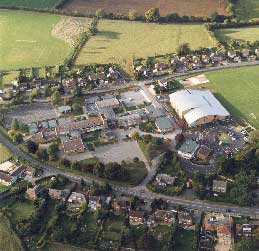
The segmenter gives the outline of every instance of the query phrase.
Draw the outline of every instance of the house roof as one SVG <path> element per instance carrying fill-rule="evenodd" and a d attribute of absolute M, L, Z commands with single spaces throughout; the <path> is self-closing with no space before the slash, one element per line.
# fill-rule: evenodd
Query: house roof
<path fill-rule="evenodd" d="M 1 171 L 0 172 L 0 180 L 2 180 L 6 182 L 12 182 L 10 181 L 14 178 L 12 176 Z"/>
<path fill-rule="evenodd" d="M 227 187 L 227 182 L 223 181 L 215 180 L 213 180 L 213 188 L 216 187 L 221 187 L 219 188 L 226 189 Z"/>
<path fill-rule="evenodd" d="M 84 145 L 82 141 L 81 137 L 76 137 L 78 138 L 74 138 L 62 141 L 63 146 L 64 150 L 64 152 L 73 152 L 79 149 L 84 149 Z"/>
<path fill-rule="evenodd" d="M 202 91 L 200 90 L 181 90 L 170 95 L 170 100 L 174 105 L 174 106 L 182 115 L 185 111 L 184 117 L 189 126 L 199 119 L 206 116 L 212 115 L 212 116 L 216 115 L 225 117 L 230 115 L 228 111 L 226 110 L 209 90 Z"/>
<path fill-rule="evenodd" d="M 96 104 L 99 109 L 104 108 L 112 107 L 115 106 L 119 106 L 119 101 L 115 98 L 108 98 L 110 99 L 105 99 L 98 101 L 96 101 Z"/>
<path fill-rule="evenodd" d="M 144 216 L 144 212 L 137 210 L 130 210 L 129 215 L 131 217 L 142 218 Z"/>
<path fill-rule="evenodd" d="M 170 129 L 173 129 L 173 125 L 170 119 L 166 117 L 159 117 L 161 118 L 157 118 L 155 122 L 157 127 L 162 131 Z"/>

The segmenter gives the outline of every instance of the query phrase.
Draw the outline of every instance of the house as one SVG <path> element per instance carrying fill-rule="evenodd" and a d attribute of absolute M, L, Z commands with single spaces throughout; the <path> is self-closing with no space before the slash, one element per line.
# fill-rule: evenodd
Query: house
<path fill-rule="evenodd" d="M 48 193 L 51 199 L 56 200 L 60 200 L 64 202 L 65 202 L 70 194 L 70 190 L 68 189 L 61 190 L 53 189 L 49 188 Z"/>
<path fill-rule="evenodd" d="M 91 211 L 95 211 L 102 208 L 102 202 L 101 197 L 97 196 L 89 196 L 88 201 L 88 207 Z"/>
<path fill-rule="evenodd" d="M 168 80 L 166 79 L 159 79 L 161 80 L 157 80 L 159 81 L 157 82 L 160 87 L 167 88 L 168 84 Z"/>
<path fill-rule="evenodd" d="M 106 77 L 104 73 L 98 73 L 96 74 L 90 74 L 88 77 L 89 80 L 92 81 L 96 82 L 97 81 L 103 81 L 107 78 Z"/>
<path fill-rule="evenodd" d="M 59 139 L 61 139 L 61 144 L 65 154 L 70 155 L 77 153 L 83 153 L 85 151 L 85 147 L 81 137 L 80 135 L 76 137 L 71 137 L 63 136 Z"/>
<path fill-rule="evenodd" d="M 115 212 L 122 213 L 126 213 L 130 208 L 130 202 L 127 200 L 119 199 L 117 200 L 116 198 L 114 201 L 113 199 L 112 206 Z"/>
<path fill-rule="evenodd" d="M 156 108 L 152 105 L 148 106 L 145 109 L 147 114 L 150 119 L 156 119 L 160 117 L 163 117 L 165 114 L 162 109 Z"/>
<path fill-rule="evenodd" d="M 119 108 L 120 104 L 117 98 L 113 97 L 111 98 L 104 99 L 102 100 L 98 100 L 95 102 L 98 109 L 101 110 L 99 109 L 109 108 L 116 109 L 114 108 Z"/>
<path fill-rule="evenodd" d="M 33 135 L 32 134 L 31 140 L 39 144 L 42 144 L 52 142 L 57 140 L 58 139 L 58 135 L 57 135 L 56 131 L 51 131 L 47 130 L 49 131 L 42 131 L 38 132 Z"/>
<path fill-rule="evenodd" d="M 242 238 L 249 238 L 253 237 L 253 226 L 250 224 L 236 224 L 236 236 L 241 239 Z"/>
<path fill-rule="evenodd" d="M 58 107 L 58 112 L 61 114 L 66 114 L 71 112 L 72 111 L 71 106 L 65 105 L 67 106 L 62 106 Z"/>
<path fill-rule="evenodd" d="M 227 182 L 223 181 L 215 180 L 213 180 L 213 186 L 212 191 L 215 192 L 222 193 L 226 193 L 227 189 Z"/>
<path fill-rule="evenodd" d="M 180 157 L 187 159 L 192 159 L 194 157 L 197 150 L 199 146 L 194 140 L 190 139 L 186 139 L 178 149 L 177 152 Z"/>
<path fill-rule="evenodd" d="M 228 53 L 227 54 L 230 59 L 234 59 L 235 58 L 237 54 L 236 55 L 236 51 L 228 51 Z"/>
<path fill-rule="evenodd" d="M 167 225 L 169 226 L 175 223 L 175 219 L 176 219 L 177 212 L 173 211 L 165 210 L 156 210 L 153 215 L 154 217 L 154 222 L 159 225 Z"/>
<path fill-rule="evenodd" d="M 14 163 L 10 161 L 7 161 L 0 164 L 0 183 L 4 185 L 11 185 L 15 183 L 17 179 L 22 177 L 24 174 L 26 169 L 25 167 L 21 165 L 17 165 Z"/>
<path fill-rule="evenodd" d="M 178 214 L 178 220 L 179 224 L 183 226 L 184 227 L 188 227 L 193 225 L 193 220 L 190 214 L 191 213 L 189 213 L 185 211 L 179 211 Z"/>
<path fill-rule="evenodd" d="M 69 208 L 73 210 L 73 209 L 78 210 L 79 210 L 79 208 L 83 205 L 87 203 L 86 199 L 84 194 L 76 192 L 72 192 L 68 198 Z"/>
<path fill-rule="evenodd" d="M 232 230 L 231 225 L 224 224 L 224 225 L 222 224 L 217 227 L 217 232 L 218 242 L 219 244 L 223 244 L 224 246 L 227 245 L 231 245 L 232 243 Z"/>
<path fill-rule="evenodd" d="M 204 145 L 200 147 L 197 152 L 196 155 L 197 158 L 202 160 L 207 161 L 209 160 L 212 153 L 212 150 L 206 146 L 205 147 Z"/>
<path fill-rule="evenodd" d="M 144 212 L 137 210 L 130 210 L 129 215 L 129 221 L 131 225 L 139 225 L 144 223 Z"/>
<path fill-rule="evenodd" d="M 169 65 L 164 63 L 156 63 L 155 65 L 155 69 L 158 71 L 163 71 L 169 69 Z"/>
<path fill-rule="evenodd" d="M 160 117 L 155 120 L 155 124 L 157 128 L 157 131 L 160 133 L 166 133 L 174 130 L 174 127 L 171 119 L 166 117 Z"/>
<path fill-rule="evenodd" d="M 155 180 L 157 185 L 165 187 L 169 185 L 174 185 L 176 178 L 166 174 L 157 174 Z"/>
<path fill-rule="evenodd" d="M 109 73 L 107 75 L 108 78 L 112 80 L 115 80 L 119 78 L 119 73 L 111 67 L 109 67 Z"/>
<path fill-rule="evenodd" d="M 41 185 L 37 185 L 32 188 L 28 188 L 26 192 L 26 196 L 27 195 L 29 199 L 34 200 L 38 199 L 38 196 L 44 191 L 44 187 L 41 186 Z"/>
<path fill-rule="evenodd" d="M 189 127 L 197 126 L 213 122 L 219 120 L 224 120 L 230 116 L 229 112 L 225 109 L 215 97 L 209 90 L 195 90 L 188 89 L 182 90 L 176 92 L 169 95 L 171 105 L 179 116 L 180 118 L 184 118 Z"/>
<path fill-rule="evenodd" d="M 137 113 L 133 113 L 129 114 L 125 114 L 119 117 L 118 118 L 118 126 L 121 127 L 126 127 L 126 128 L 128 127 L 137 125 L 141 123 L 142 121 L 141 116 Z"/>
<path fill-rule="evenodd" d="M 249 49 L 243 49 L 241 52 L 242 57 L 247 58 L 249 57 L 250 53 Z"/>

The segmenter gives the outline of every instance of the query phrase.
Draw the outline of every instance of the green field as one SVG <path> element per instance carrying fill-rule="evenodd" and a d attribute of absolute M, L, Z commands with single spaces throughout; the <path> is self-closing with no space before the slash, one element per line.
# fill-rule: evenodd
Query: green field
<path fill-rule="evenodd" d="M 259 75 L 259 66 L 253 67 L 246 67 L 209 72 L 205 74 L 207 76 L 211 83 L 202 85 L 202 88 L 209 89 L 215 93 L 218 98 L 230 113 L 235 116 L 244 119 L 259 129 L 259 81 L 258 83 Z"/>
<path fill-rule="evenodd" d="M 59 39 L 52 36 L 51 33 L 52 28 L 58 23 L 61 18 L 60 16 L 56 15 L 33 13 L 34 12 L 15 11 L 1 10 L 0 13 L 0 60 L 0 70 L 15 69 L 25 67 L 52 65 L 62 63 L 64 59 L 70 50 L 69 44 Z"/>
<path fill-rule="evenodd" d="M 12 210 L 14 217 L 15 221 L 19 221 L 21 220 L 30 218 L 34 211 L 34 206 L 32 202 L 30 201 L 26 201 L 24 202 L 17 202 L 12 206 Z"/>
<path fill-rule="evenodd" d="M 23 249 L 21 242 L 14 232 L 11 228 L 9 221 L 5 216 L 1 215 L 0 216 L 0 250 L 17 251 L 22 251 Z"/>
<path fill-rule="evenodd" d="M 257 0 L 239 0 L 237 4 L 236 5 L 236 14 L 238 19 L 244 20 L 248 21 L 247 20 L 259 18 L 259 1 Z"/>
<path fill-rule="evenodd" d="M 235 28 L 221 29 L 215 30 L 215 34 L 217 38 L 221 41 L 226 41 L 230 39 L 237 40 L 254 42 L 259 40 L 259 26 L 249 26 L 251 27 L 241 28 Z"/>
<path fill-rule="evenodd" d="M 51 8 L 55 7 L 56 4 L 60 2 L 60 0 L 0 0 L 0 6 L 11 7 L 22 7 L 40 9 Z"/>
<path fill-rule="evenodd" d="M 0 163 L 4 162 L 5 161 L 11 157 L 12 155 L 12 154 L 8 148 L 4 145 L 1 143 L 0 144 Z"/>
<path fill-rule="evenodd" d="M 178 24 L 151 24 L 139 22 L 120 21 L 102 20 L 98 24 L 99 33 L 88 41 L 80 53 L 75 64 L 102 63 L 115 62 L 120 64 L 125 68 L 129 70 L 132 66 L 132 61 L 133 57 L 143 57 L 154 56 L 157 54 L 165 54 L 175 52 L 180 43 L 190 43 L 191 49 L 202 47 L 207 47 L 214 46 L 214 44 L 202 25 Z"/>
<path fill-rule="evenodd" d="M 50 243 L 43 249 L 39 251 L 92 251 L 90 250 L 85 248 L 77 247 L 67 244 L 59 243 L 50 242 L 52 243 Z"/>

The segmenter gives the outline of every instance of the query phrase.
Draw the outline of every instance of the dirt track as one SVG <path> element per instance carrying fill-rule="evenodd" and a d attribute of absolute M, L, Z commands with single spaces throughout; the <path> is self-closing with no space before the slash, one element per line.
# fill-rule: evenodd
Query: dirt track
<path fill-rule="evenodd" d="M 193 16 L 209 16 L 212 12 L 217 12 L 220 14 L 226 14 L 226 4 L 227 0 L 140 0 L 97 0 L 73 0 L 68 2 L 68 4 L 63 8 L 69 11 L 76 11 L 90 14 L 94 14 L 97 9 L 104 9 L 106 13 L 111 13 L 122 14 L 126 15 L 130 9 L 136 9 L 140 14 L 144 14 L 144 12 L 150 8 L 155 7 L 160 8 L 160 15 L 164 16 L 172 12 L 177 13 L 182 16 L 184 15 Z"/>

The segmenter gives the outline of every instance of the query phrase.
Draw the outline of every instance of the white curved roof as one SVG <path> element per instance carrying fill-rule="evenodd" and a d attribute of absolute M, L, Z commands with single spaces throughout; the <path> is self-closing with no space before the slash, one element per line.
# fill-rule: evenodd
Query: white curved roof
<path fill-rule="evenodd" d="M 190 110 L 189 112 L 185 113 L 184 117 L 189 126 L 199 119 L 206 116 L 212 115 L 212 116 L 216 115 L 225 117 L 230 115 L 229 113 L 221 104 L 209 90 L 181 90 L 170 95 L 170 100 L 174 106 L 180 113 L 184 113 L 185 111 Z"/>

